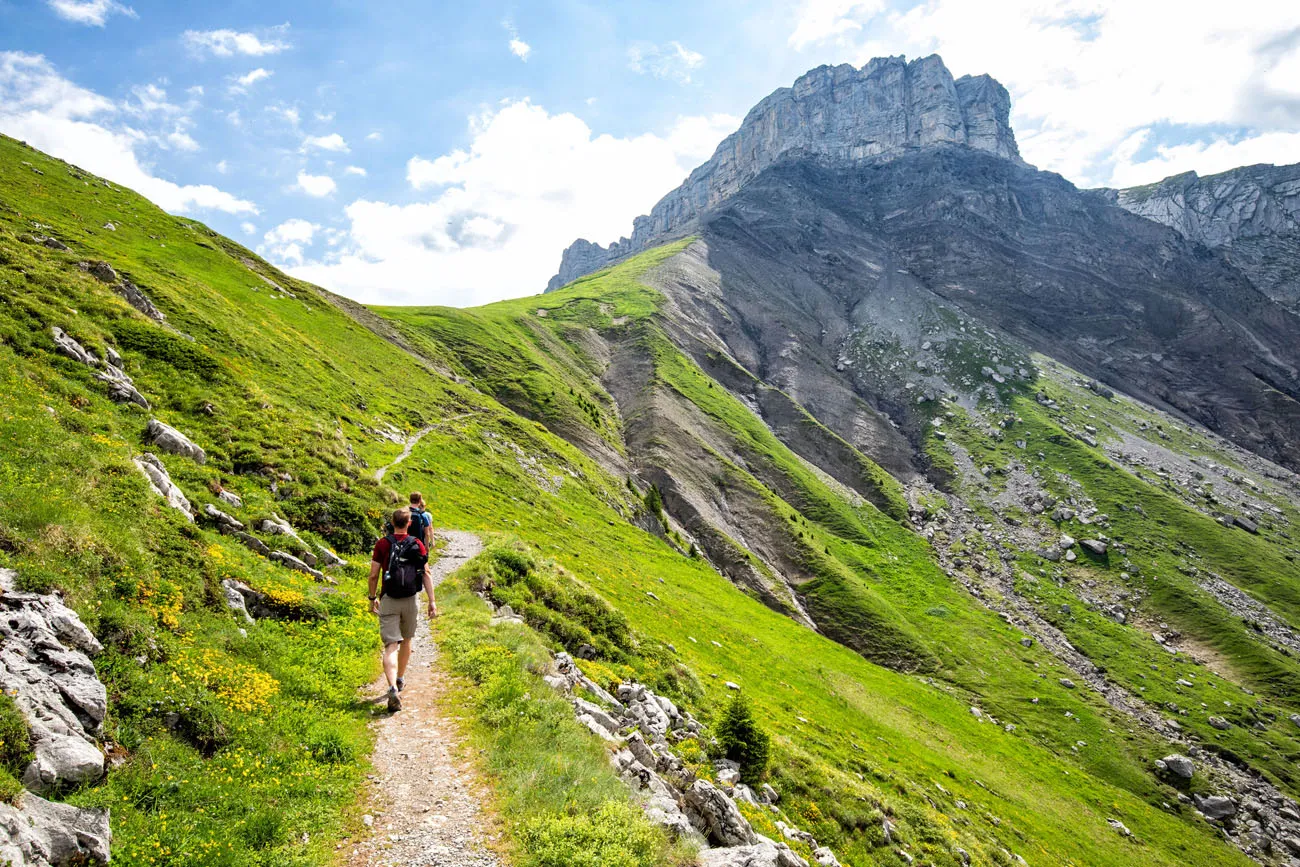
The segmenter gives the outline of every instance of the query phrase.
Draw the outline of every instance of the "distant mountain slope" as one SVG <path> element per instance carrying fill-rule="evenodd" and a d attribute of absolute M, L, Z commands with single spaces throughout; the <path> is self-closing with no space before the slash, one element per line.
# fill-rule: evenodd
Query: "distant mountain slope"
<path fill-rule="evenodd" d="M 1300 164 L 1284 166 L 1254 165 L 1200 178 L 1194 171 L 1174 176 L 1157 183 L 1128 189 L 1099 191 L 1106 197 L 1127 210 L 1169 226 L 1185 238 L 1223 252 L 1226 258 L 1250 277 L 1261 291 L 1294 311 L 1300 309 Z"/>

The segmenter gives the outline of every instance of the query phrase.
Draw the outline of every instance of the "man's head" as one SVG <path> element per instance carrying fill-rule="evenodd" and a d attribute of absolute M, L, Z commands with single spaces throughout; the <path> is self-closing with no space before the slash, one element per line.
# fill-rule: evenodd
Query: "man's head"
<path fill-rule="evenodd" d="M 392 524 L 395 531 L 400 532 L 405 532 L 410 525 L 411 517 L 410 508 L 403 507 L 396 510 L 392 515 Z"/>
<path fill-rule="evenodd" d="M 417 507 L 424 508 L 424 501 L 421 493 L 417 491 L 418 492 L 411 492 L 409 496 L 409 502 L 412 507 Z"/>

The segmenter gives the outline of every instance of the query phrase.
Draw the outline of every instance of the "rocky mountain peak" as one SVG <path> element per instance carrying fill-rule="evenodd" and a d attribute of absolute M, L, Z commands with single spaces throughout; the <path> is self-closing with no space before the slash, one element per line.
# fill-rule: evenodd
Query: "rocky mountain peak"
<path fill-rule="evenodd" d="M 1294 310 L 1300 311 L 1300 164 L 1279 166 L 1265 164 L 1242 167 L 1203 177 L 1192 171 L 1175 175 L 1153 184 L 1125 189 L 1107 189 L 1099 191 L 1109 201 L 1134 213 L 1170 227 L 1187 239 L 1218 250 L 1246 274 L 1261 291 Z"/>
<path fill-rule="evenodd" d="M 565 250 L 559 271 L 548 284 L 548 291 L 643 249 L 664 238 L 687 233 L 700 212 L 732 196 L 767 167 L 787 157 L 797 156 L 835 166 L 870 160 L 885 160 L 926 147 L 959 145 L 1022 163 L 1009 120 L 1010 96 L 1004 87 L 988 75 L 953 77 L 937 54 L 909 61 L 903 56 L 875 58 L 859 69 L 847 64 L 817 67 L 798 78 L 792 86 L 776 90 L 751 109 L 739 129 L 721 142 L 711 159 L 693 171 L 681 186 L 664 197 L 650 213 L 635 220 L 633 235 L 605 248 L 581 239 Z"/>

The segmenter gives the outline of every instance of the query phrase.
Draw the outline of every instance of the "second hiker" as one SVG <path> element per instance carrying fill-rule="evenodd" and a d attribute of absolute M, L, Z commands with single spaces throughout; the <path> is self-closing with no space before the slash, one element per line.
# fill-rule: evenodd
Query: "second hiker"
<path fill-rule="evenodd" d="M 411 508 L 401 508 L 394 512 L 391 521 L 393 532 L 377 541 L 373 552 L 369 580 L 369 594 L 371 612 L 378 615 L 383 648 L 382 663 L 388 685 L 387 702 L 389 711 L 401 710 L 400 696 L 418 622 L 417 595 L 422 588 L 427 594 L 427 613 L 430 618 L 438 616 L 426 542 L 408 531 L 412 523 Z M 412 494 L 413 502 L 418 494 Z"/>

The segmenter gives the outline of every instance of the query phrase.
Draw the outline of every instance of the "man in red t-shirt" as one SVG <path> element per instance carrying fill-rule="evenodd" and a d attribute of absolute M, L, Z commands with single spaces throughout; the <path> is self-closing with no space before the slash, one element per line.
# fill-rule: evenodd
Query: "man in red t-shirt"
<path fill-rule="evenodd" d="M 412 558 L 421 573 L 421 583 L 428 596 L 427 613 L 431 619 L 437 615 L 432 577 L 428 564 L 428 551 L 423 541 L 407 535 L 411 517 L 409 508 L 401 508 L 392 514 L 393 533 L 378 540 L 373 551 L 369 580 L 369 594 L 371 612 L 378 615 L 381 635 L 384 645 L 382 657 L 383 670 L 389 686 L 387 698 L 389 711 L 401 710 L 400 693 L 404 686 L 404 674 L 409 661 L 418 621 L 417 590 L 410 584 L 409 595 L 391 595 L 386 583 L 391 579 L 390 568 L 396 569 L 392 556 L 395 550 L 407 552 L 404 568 L 409 568 Z M 416 546 L 414 551 L 407 551 L 409 545 Z M 381 575 L 385 583 L 381 591 Z"/>

